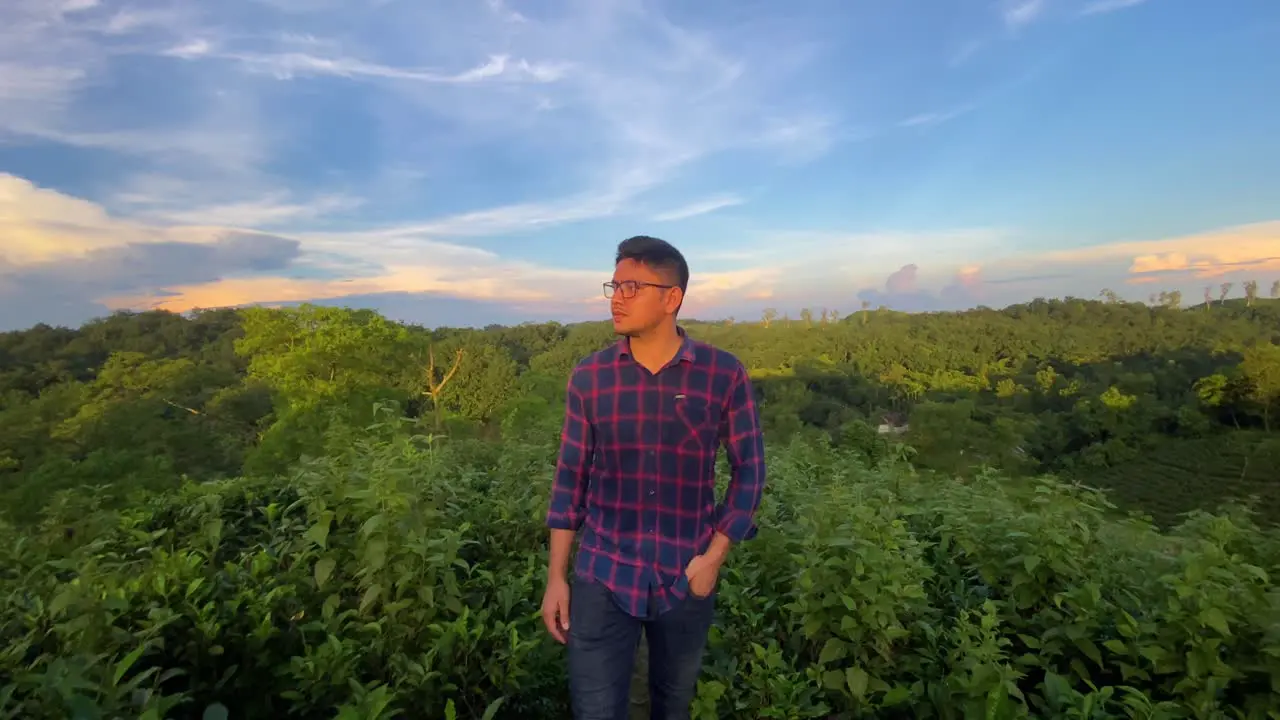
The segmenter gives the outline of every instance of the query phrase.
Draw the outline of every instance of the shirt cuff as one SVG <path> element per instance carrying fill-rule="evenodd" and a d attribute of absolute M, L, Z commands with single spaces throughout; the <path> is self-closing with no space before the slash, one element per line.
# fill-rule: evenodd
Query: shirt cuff
<path fill-rule="evenodd" d="M 722 514 L 716 525 L 716 530 L 729 538 L 734 544 L 752 539 L 756 536 L 758 529 L 749 513 L 729 511 Z"/>

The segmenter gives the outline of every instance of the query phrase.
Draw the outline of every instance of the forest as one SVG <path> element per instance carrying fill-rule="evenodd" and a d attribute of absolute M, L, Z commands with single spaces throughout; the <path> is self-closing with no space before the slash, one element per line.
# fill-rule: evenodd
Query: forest
<path fill-rule="evenodd" d="M 1264 299 L 1252 281 L 1233 299 L 1228 286 L 1189 307 L 1175 291 L 1128 303 L 1114 293 L 943 313 L 816 309 L 743 321 L 681 321 L 690 335 L 734 352 L 749 369 L 765 427 L 769 474 L 757 538 L 730 551 L 694 718 L 1112 718 L 1278 718 L 1280 686 L 1280 427 L 1280 281 Z M 538 618 L 548 539 L 542 522 L 559 437 L 565 381 L 578 360 L 616 339 L 608 322 L 431 329 L 392 321 L 372 311 L 307 305 L 296 307 L 116 313 L 75 328 L 41 326 L 0 335 L 0 717 L 27 718 L 568 718 L 562 648 L 547 637 Z"/>

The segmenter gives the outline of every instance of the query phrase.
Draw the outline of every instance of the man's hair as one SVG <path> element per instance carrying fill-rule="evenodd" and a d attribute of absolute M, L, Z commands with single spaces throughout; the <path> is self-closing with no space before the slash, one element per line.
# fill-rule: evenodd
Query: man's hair
<path fill-rule="evenodd" d="M 651 236 L 639 235 L 624 240 L 618 245 L 615 264 L 625 259 L 633 260 L 667 276 L 670 282 L 681 289 L 682 294 L 686 292 L 689 278 L 689 268 L 684 256 L 676 248 L 666 241 Z"/>

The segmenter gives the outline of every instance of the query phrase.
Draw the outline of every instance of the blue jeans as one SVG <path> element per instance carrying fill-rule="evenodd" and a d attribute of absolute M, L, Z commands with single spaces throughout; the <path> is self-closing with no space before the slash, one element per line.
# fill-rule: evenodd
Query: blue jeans
<path fill-rule="evenodd" d="M 569 683 L 575 720 L 627 720 L 631 677 L 642 628 L 648 641 L 651 720 L 687 720 L 695 694 L 708 632 L 713 619 L 716 592 L 703 599 L 689 594 L 686 599 L 665 613 L 648 619 L 634 617 L 622 611 L 604 585 L 581 578 L 572 585 L 569 613 L 568 654 Z"/>

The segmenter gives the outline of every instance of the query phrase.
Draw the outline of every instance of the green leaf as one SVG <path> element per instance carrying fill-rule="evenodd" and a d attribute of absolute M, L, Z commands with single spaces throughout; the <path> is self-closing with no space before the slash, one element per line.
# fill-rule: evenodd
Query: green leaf
<path fill-rule="evenodd" d="M 330 521 L 329 517 L 330 513 L 325 513 L 320 520 L 310 527 L 303 537 L 322 548 L 327 548 L 327 538 L 330 528 Z"/>
<path fill-rule="evenodd" d="M 370 570 L 380 570 L 385 564 L 387 545 L 387 541 L 381 537 L 370 541 L 366 549 L 365 558 L 365 562 Z"/>
<path fill-rule="evenodd" d="M 122 678 L 137 661 L 147 649 L 147 645 L 142 645 L 132 651 L 118 663 L 113 674 L 113 679 L 112 684 L 118 686 Z"/>
<path fill-rule="evenodd" d="M 481 720 L 493 720 L 506 697 L 500 697 L 492 702 L 487 706 Z"/>
<path fill-rule="evenodd" d="M 317 560 L 314 570 L 314 577 L 318 588 L 322 589 L 335 568 L 336 562 L 330 555 Z"/>
<path fill-rule="evenodd" d="M 842 689 L 845 685 L 845 674 L 837 670 L 830 670 L 824 672 L 822 676 L 824 687 L 831 690 L 837 690 Z"/>
<path fill-rule="evenodd" d="M 1153 664 L 1158 664 L 1163 660 L 1166 655 L 1166 651 L 1163 647 L 1151 645 L 1153 646 L 1145 646 L 1140 649 L 1139 653 Z"/>
<path fill-rule="evenodd" d="M 1026 571 L 1029 572 L 1033 571 L 1039 564 L 1042 558 L 1034 555 L 1024 556 L 1023 564 Z"/>
<path fill-rule="evenodd" d="M 229 711 L 223 704 L 215 702 L 207 706 L 204 710 L 202 716 L 202 720 L 228 720 L 229 715 Z"/>
<path fill-rule="evenodd" d="M 838 638 L 830 638 L 825 643 L 820 653 L 819 664 L 825 665 L 830 662 L 843 658 L 846 653 L 846 646 L 844 642 Z"/>
<path fill-rule="evenodd" d="M 1200 619 L 1201 623 L 1207 625 L 1223 635 L 1228 637 L 1231 633 L 1227 621 L 1221 610 L 1216 607 L 1209 607 L 1200 614 Z"/>
<path fill-rule="evenodd" d="M 96 720 L 102 717 L 102 713 L 100 709 L 91 699 L 79 694 L 74 694 L 67 702 L 68 707 L 72 720 Z"/>
<path fill-rule="evenodd" d="M 456 720 L 456 708 L 453 699 L 449 699 L 446 704 L 445 714 L 446 720 Z"/>
<path fill-rule="evenodd" d="M 887 707 L 899 704 L 909 699 L 911 695 L 911 691 L 909 687 L 904 685 L 895 685 L 886 693 L 882 701 L 882 705 Z"/>
<path fill-rule="evenodd" d="M 867 673 L 859 667 L 854 667 L 846 670 L 846 678 L 850 691 L 855 697 L 860 699 L 865 696 L 869 680 Z"/>

